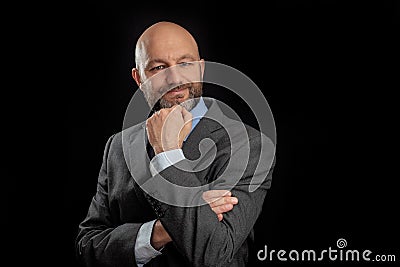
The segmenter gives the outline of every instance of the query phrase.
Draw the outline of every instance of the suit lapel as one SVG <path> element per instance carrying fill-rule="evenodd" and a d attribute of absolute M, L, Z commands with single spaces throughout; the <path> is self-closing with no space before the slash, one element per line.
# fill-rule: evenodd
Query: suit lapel
<path fill-rule="evenodd" d="M 150 205 L 151 201 L 149 195 L 143 191 L 140 185 L 144 184 L 151 176 L 149 168 L 149 163 L 150 159 L 154 156 L 154 152 L 151 146 L 149 146 L 147 140 L 147 136 L 145 127 L 145 123 L 143 123 L 129 128 L 122 133 L 126 135 L 123 137 L 124 147 L 124 154 L 127 165 L 131 175 L 131 177 L 134 181 L 133 188 L 138 199 L 141 203 L 143 210 L 150 213 L 151 218 L 157 218 L 157 216 L 153 210 Z"/>
<path fill-rule="evenodd" d="M 139 185 L 148 179 L 151 175 L 149 168 L 149 155 L 147 152 L 147 138 L 146 134 L 145 123 L 143 123 L 133 127 L 136 127 L 125 134 L 128 135 L 122 139 L 126 140 L 124 149 L 124 153 L 127 164 L 131 174 L 134 179 Z M 150 153 L 155 153 L 151 151 Z"/>
<path fill-rule="evenodd" d="M 205 161 L 211 160 L 214 158 L 209 156 L 209 154 L 213 148 L 216 150 L 215 142 L 218 141 L 213 138 L 213 133 L 222 128 L 223 128 L 222 124 L 226 123 L 227 118 L 222 112 L 215 101 L 210 100 L 205 102 L 207 103 L 209 108 L 207 112 L 194 129 L 188 137 L 184 143 L 182 149 L 184 154 L 187 159 L 191 161 L 193 169 L 197 168 L 200 164 L 204 165 Z M 210 165 L 207 162 L 206 165 Z M 202 142 L 200 141 L 205 140 Z"/>

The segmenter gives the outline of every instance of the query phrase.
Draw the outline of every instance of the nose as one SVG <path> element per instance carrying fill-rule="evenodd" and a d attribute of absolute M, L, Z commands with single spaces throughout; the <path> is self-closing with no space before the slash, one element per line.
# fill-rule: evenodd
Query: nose
<path fill-rule="evenodd" d="M 177 66 L 171 66 L 173 67 L 169 67 L 166 71 L 167 71 L 166 80 L 167 84 L 173 86 L 178 86 L 182 84 L 183 84 L 183 79 L 182 75 L 179 71 L 179 67 Z"/>

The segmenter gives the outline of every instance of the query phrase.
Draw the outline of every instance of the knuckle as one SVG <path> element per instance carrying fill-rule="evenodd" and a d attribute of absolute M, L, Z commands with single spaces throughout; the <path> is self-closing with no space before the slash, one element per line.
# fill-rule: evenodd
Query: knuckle
<path fill-rule="evenodd" d="M 224 212 L 221 210 L 221 206 L 216 206 L 212 208 L 213 210 L 216 214 Z"/>

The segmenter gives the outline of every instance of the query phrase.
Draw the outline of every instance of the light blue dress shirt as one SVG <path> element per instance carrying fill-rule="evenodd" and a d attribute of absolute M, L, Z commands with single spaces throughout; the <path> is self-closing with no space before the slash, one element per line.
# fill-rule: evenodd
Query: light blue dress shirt
<path fill-rule="evenodd" d="M 152 259 L 162 254 L 161 251 L 154 249 L 151 245 L 150 240 L 152 232 L 153 227 L 156 220 L 152 220 L 143 224 L 140 228 L 137 235 L 135 246 L 135 256 L 137 265 L 141 267 Z M 174 149 L 176 150 L 171 150 L 160 153 L 154 156 L 150 162 L 150 166 L 149 166 L 152 177 L 166 168 L 184 159 L 185 159 L 182 149 Z M 189 134 L 185 139 L 185 141 L 192 132 L 199 122 L 208 110 L 207 106 L 206 106 L 202 97 L 201 96 L 198 103 L 190 112 L 192 115 L 192 128 Z"/>

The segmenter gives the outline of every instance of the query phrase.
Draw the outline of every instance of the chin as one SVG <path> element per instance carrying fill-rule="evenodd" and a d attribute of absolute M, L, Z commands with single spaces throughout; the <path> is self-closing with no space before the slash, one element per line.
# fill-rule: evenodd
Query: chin
<path fill-rule="evenodd" d="M 172 96 L 168 95 L 168 94 L 162 97 L 163 102 L 166 102 L 172 104 L 172 105 L 179 104 L 189 99 L 189 89 L 187 89 L 183 91 L 178 93 L 174 93 Z"/>

